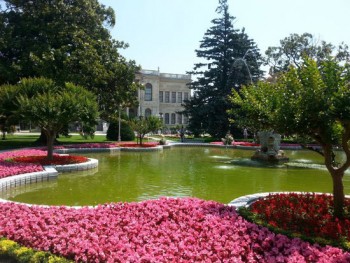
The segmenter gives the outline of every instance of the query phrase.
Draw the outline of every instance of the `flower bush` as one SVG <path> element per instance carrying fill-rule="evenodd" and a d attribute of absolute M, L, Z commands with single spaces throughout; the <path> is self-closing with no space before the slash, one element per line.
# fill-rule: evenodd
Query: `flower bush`
<path fill-rule="evenodd" d="M 7 152 L 0 153 L 0 178 L 8 177 L 9 176 L 27 173 L 43 171 L 43 167 L 40 165 L 36 164 L 18 163 L 9 162 L 6 160 L 11 159 L 16 157 L 32 155 L 42 156 L 46 156 L 47 152 L 42 150 L 32 149 L 27 149 L 25 150 L 19 150 Z"/>
<path fill-rule="evenodd" d="M 118 143 L 118 146 L 123 147 L 143 147 L 141 148 L 155 147 L 159 145 L 159 143 L 157 142 L 148 142 L 140 144 L 139 144 L 132 142 L 127 142 L 123 143 Z"/>
<path fill-rule="evenodd" d="M 331 195 L 310 193 L 305 193 L 301 194 L 295 193 L 285 193 L 281 194 L 272 194 L 264 198 L 259 199 L 251 205 L 248 209 L 254 216 L 255 222 L 260 221 L 267 225 L 278 229 L 282 229 L 293 235 L 300 235 L 304 236 L 308 239 L 313 238 L 322 243 L 330 243 L 342 246 L 346 248 L 350 248 L 348 245 L 350 241 L 350 199 L 345 199 L 346 213 L 346 217 L 342 220 L 333 217 L 333 199 Z"/>
<path fill-rule="evenodd" d="M 292 239 L 280 234 L 274 234 L 266 228 L 258 226 L 245 220 L 231 207 L 211 201 L 206 201 L 192 198 L 174 199 L 163 198 L 158 200 L 151 200 L 138 203 L 119 203 L 100 205 L 94 208 L 85 207 L 78 209 L 63 207 L 49 207 L 29 206 L 12 203 L 0 203 L 0 234 L 23 245 L 45 251 L 49 251 L 80 262 L 299 262 L 350 262 L 350 253 L 341 250 L 330 246 L 322 247 L 308 243 L 297 238 Z"/>
<path fill-rule="evenodd" d="M 239 141 L 235 141 L 230 144 L 236 146 L 238 145 L 239 146 L 260 146 L 260 144 L 249 142 Z M 209 144 L 221 145 L 225 145 L 224 142 L 212 142 Z"/>
<path fill-rule="evenodd" d="M 78 148 L 78 149 L 85 148 L 110 148 L 117 147 L 117 144 L 115 143 L 85 143 L 81 144 L 77 144 L 63 145 L 55 146 L 54 149 Z M 42 149 L 46 149 L 46 146 L 45 148 Z"/>
<path fill-rule="evenodd" d="M 17 163 L 33 163 L 43 165 L 65 165 L 70 164 L 83 163 L 88 161 L 88 158 L 87 158 L 83 156 L 63 155 L 63 156 L 58 155 L 54 155 L 53 160 L 48 160 L 46 156 L 25 156 L 15 157 L 10 160 Z"/>

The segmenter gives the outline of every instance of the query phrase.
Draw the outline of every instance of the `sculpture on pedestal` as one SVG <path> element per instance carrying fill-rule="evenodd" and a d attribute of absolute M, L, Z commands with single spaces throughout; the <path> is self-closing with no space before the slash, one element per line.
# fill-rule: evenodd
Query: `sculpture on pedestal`
<path fill-rule="evenodd" d="M 284 152 L 280 149 L 281 135 L 274 133 L 270 131 L 260 131 L 257 135 L 259 141 L 261 146 L 255 153 L 251 158 L 252 160 L 265 161 L 275 163 L 279 163 L 288 162 L 289 158 L 285 156 Z"/>

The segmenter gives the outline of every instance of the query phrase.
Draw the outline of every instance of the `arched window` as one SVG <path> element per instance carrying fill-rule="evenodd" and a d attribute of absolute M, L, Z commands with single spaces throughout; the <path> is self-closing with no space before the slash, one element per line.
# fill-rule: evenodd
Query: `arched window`
<path fill-rule="evenodd" d="M 148 82 L 145 86 L 145 95 L 144 100 L 147 101 L 152 101 L 152 85 L 149 83 Z"/>
<path fill-rule="evenodd" d="M 165 124 L 169 124 L 169 113 L 165 113 L 164 117 L 165 115 L 164 119 L 165 117 Z"/>
<path fill-rule="evenodd" d="M 152 110 L 148 108 L 145 110 L 145 117 L 148 117 L 152 115 Z"/>

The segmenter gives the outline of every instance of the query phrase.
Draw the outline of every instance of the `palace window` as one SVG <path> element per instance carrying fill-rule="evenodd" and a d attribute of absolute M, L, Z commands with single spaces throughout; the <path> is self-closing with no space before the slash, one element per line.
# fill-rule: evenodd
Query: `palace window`
<path fill-rule="evenodd" d="M 162 103 L 163 103 L 163 91 L 159 91 L 159 102 Z"/>
<path fill-rule="evenodd" d="M 148 117 L 152 115 L 152 110 L 148 108 L 145 110 L 145 117 Z"/>
<path fill-rule="evenodd" d="M 164 118 L 165 124 L 169 124 L 169 113 L 165 113 Z"/>
<path fill-rule="evenodd" d="M 149 83 L 148 82 L 145 86 L 145 98 L 144 96 L 145 101 L 152 101 L 152 85 Z"/>
<path fill-rule="evenodd" d="M 177 114 L 173 113 L 171 115 L 171 124 L 175 124 L 176 122 L 176 115 Z"/>
<path fill-rule="evenodd" d="M 165 91 L 165 103 L 169 103 L 170 101 L 170 92 L 169 91 Z"/>
<path fill-rule="evenodd" d="M 176 103 L 176 92 L 172 92 L 171 95 L 171 101 L 172 103 Z"/>
<path fill-rule="evenodd" d="M 178 124 L 182 124 L 182 114 L 181 113 L 177 113 L 177 122 Z"/>
<path fill-rule="evenodd" d="M 188 92 L 185 92 L 184 95 L 184 100 L 188 100 L 189 99 L 189 95 Z"/>
<path fill-rule="evenodd" d="M 176 95 L 178 95 L 177 99 L 177 103 L 182 103 L 182 92 L 178 92 L 178 94 Z"/>

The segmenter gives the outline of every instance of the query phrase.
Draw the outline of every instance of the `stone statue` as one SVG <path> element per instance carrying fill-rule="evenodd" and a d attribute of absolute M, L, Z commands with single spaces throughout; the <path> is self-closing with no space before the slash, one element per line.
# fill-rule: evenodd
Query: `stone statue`
<path fill-rule="evenodd" d="M 260 160 L 274 162 L 285 162 L 289 160 L 290 159 L 284 156 L 284 152 L 280 150 L 281 135 L 274 133 L 271 131 L 260 131 L 257 135 L 261 146 L 259 150 L 258 149 L 252 158 L 254 160 Z"/>

